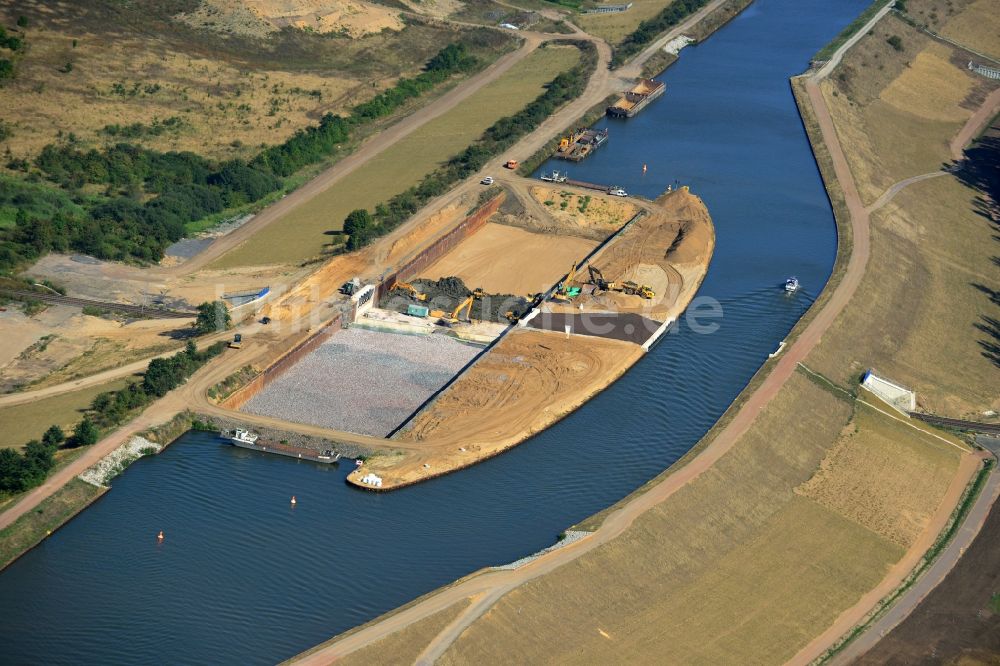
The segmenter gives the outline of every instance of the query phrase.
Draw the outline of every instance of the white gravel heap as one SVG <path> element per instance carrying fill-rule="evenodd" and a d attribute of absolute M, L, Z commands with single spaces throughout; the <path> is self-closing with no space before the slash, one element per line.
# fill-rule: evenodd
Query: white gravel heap
<path fill-rule="evenodd" d="M 570 544 L 592 533 L 585 531 L 566 531 L 561 539 L 554 544 L 542 550 L 508 564 L 492 567 L 498 570 L 510 570 L 517 569 L 525 565 L 541 556 Z"/>
<path fill-rule="evenodd" d="M 388 434 L 480 352 L 481 348 L 440 335 L 410 335 L 351 327 L 341 331 L 300 361 L 245 404 L 241 411 L 302 423 L 382 437 Z"/>
<path fill-rule="evenodd" d="M 138 436 L 133 436 L 126 442 L 79 475 L 80 479 L 86 482 L 99 487 L 106 487 L 110 485 L 111 480 L 122 472 L 133 462 L 143 456 L 158 453 L 162 450 L 163 446 Z"/>

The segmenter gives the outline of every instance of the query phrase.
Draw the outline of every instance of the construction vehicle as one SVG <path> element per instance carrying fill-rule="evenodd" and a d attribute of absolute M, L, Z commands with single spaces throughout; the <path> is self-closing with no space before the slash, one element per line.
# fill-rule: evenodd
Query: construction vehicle
<path fill-rule="evenodd" d="M 562 281 L 558 284 L 556 289 L 552 296 L 552 300 L 560 302 L 566 302 L 579 295 L 582 291 L 580 287 L 573 287 L 569 285 L 574 279 L 578 269 L 578 265 L 575 261 L 569 272 Z"/>
<path fill-rule="evenodd" d="M 423 302 L 427 300 L 427 294 L 420 292 L 412 285 L 408 283 L 400 281 L 397 281 L 393 287 L 393 289 L 402 289 L 407 291 L 413 299 Z"/>
<path fill-rule="evenodd" d="M 505 163 L 505 168 L 512 170 L 517 169 L 519 165 L 518 160 L 510 159 Z"/>
<path fill-rule="evenodd" d="M 360 288 L 361 284 L 359 277 L 353 277 L 350 281 L 346 282 L 340 287 L 339 292 L 345 295 L 350 296 L 354 294 Z"/>
<path fill-rule="evenodd" d="M 640 285 L 632 281 L 627 281 L 622 284 L 622 291 L 627 294 L 634 295 L 638 295 L 646 299 L 652 299 L 655 295 L 654 291 L 647 285 Z"/>
<path fill-rule="evenodd" d="M 622 289 L 618 283 L 614 282 L 610 282 L 605 279 L 600 269 L 592 265 L 588 265 L 588 270 L 590 274 L 590 283 L 595 286 L 595 293 L 598 291 L 621 291 Z"/>
<path fill-rule="evenodd" d="M 228 345 L 229 348 L 236 349 L 242 349 L 242 335 L 238 333 L 234 335 L 234 339 Z"/>
<path fill-rule="evenodd" d="M 473 301 L 482 299 L 485 295 L 483 288 L 477 288 L 449 314 L 439 310 L 434 310 L 429 313 L 431 317 L 440 317 L 440 323 L 450 326 L 462 322 L 461 313 L 465 309 L 465 322 L 471 322 L 471 310 Z"/>

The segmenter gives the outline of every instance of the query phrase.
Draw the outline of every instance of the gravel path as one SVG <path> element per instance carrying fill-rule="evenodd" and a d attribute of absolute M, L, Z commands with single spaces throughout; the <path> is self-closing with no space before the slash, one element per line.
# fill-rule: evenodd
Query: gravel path
<path fill-rule="evenodd" d="M 339 332 L 245 404 L 241 411 L 374 436 L 385 436 L 480 352 L 481 348 L 438 335 L 419 336 L 367 330 L 354 327 Z"/>

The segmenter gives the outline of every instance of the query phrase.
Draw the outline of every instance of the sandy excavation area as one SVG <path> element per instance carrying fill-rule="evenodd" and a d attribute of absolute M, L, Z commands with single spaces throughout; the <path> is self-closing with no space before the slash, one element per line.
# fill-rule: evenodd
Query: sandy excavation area
<path fill-rule="evenodd" d="M 455 275 L 472 287 L 481 287 L 488 293 L 525 295 L 546 290 L 568 271 L 573 263 L 582 259 L 597 245 L 596 241 L 577 237 L 535 233 L 522 229 L 491 222 L 421 273 L 420 277 L 434 280 Z"/>
<path fill-rule="evenodd" d="M 588 293 L 589 271 L 583 266 L 574 281 L 586 290 L 569 305 L 547 304 L 547 308 L 554 312 L 607 312 L 634 313 L 662 322 L 679 315 L 687 306 L 704 277 L 714 249 L 715 234 L 707 209 L 700 198 L 686 190 L 682 189 L 661 196 L 649 213 L 636 222 L 591 260 L 591 264 L 601 270 L 606 280 L 615 282 L 630 281 L 651 287 L 655 293 L 653 300 L 617 292 Z"/>
<path fill-rule="evenodd" d="M 372 472 L 383 477 L 383 488 L 404 485 L 467 466 L 513 446 L 551 425 L 612 383 L 644 354 L 640 346 L 621 341 L 525 329 L 517 329 L 509 334 L 443 393 L 398 436 L 399 440 L 427 444 L 427 453 L 376 456 L 348 478 L 357 483 L 363 475 Z"/>
<path fill-rule="evenodd" d="M 240 411 L 302 423 L 374 436 L 386 436 L 481 351 L 483 347 L 467 344 L 443 335 L 411 335 L 374 331 L 353 327 L 339 332 L 247 402 Z"/>

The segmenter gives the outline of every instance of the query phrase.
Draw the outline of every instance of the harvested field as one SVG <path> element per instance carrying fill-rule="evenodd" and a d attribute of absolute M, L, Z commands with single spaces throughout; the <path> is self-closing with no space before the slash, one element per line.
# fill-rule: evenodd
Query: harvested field
<path fill-rule="evenodd" d="M 1000 536 L 1000 507 L 995 504 L 979 534 L 948 575 L 905 620 L 879 641 L 870 651 L 854 662 L 858 666 L 900 666 L 922 663 L 959 664 L 996 664 L 1000 656 Z"/>
<path fill-rule="evenodd" d="M 351 328 L 339 332 L 252 398 L 242 407 L 242 411 L 318 426 L 384 437 L 480 352 L 481 348 L 460 342 L 445 336 L 413 336 Z"/>
<path fill-rule="evenodd" d="M 596 242 L 580 238 L 540 234 L 491 222 L 421 273 L 421 277 L 434 280 L 448 276 L 457 276 L 467 284 L 483 288 L 486 292 L 524 295 L 546 290 L 566 273 L 572 263 L 583 258 L 596 246 Z"/>
<path fill-rule="evenodd" d="M 1000 28 L 997 24 L 995 17 L 997 8 L 994 0 L 974 0 L 958 14 L 948 20 L 939 32 L 945 36 L 977 51 L 996 58 L 1000 58 Z"/>
<path fill-rule="evenodd" d="M 422 126 L 318 195 L 297 207 L 281 219 L 261 230 L 245 243 L 215 262 L 215 267 L 227 267 L 281 263 L 296 263 L 320 255 L 330 239 L 327 232 L 340 230 L 346 216 L 354 209 L 363 208 L 370 209 L 417 183 L 426 174 L 465 148 L 498 119 L 517 112 L 542 92 L 544 84 L 577 62 L 580 52 L 574 47 L 553 47 L 538 50 L 518 63 L 496 81 L 480 90 L 451 110 Z"/>
<path fill-rule="evenodd" d="M 937 505 L 936 499 L 944 493 L 955 472 L 960 451 L 929 435 L 922 437 L 905 425 L 887 418 L 868 408 L 859 408 L 852 429 L 847 430 L 822 462 L 816 475 L 795 491 L 839 513 L 902 547 L 909 547 L 925 528 Z M 922 479 L 920 485 L 913 482 L 914 478 Z M 923 440 L 920 446 L 915 441 Z"/>
<path fill-rule="evenodd" d="M 516 329 L 505 337 L 422 412 L 396 438 L 402 441 L 427 443 L 427 454 L 372 458 L 363 469 L 383 476 L 385 487 L 412 482 L 471 464 L 509 448 L 547 427 L 578 407 L 612 383 L 641 357 L 642 349 L 636 345 L 620 341 L 578 336 L 570 337 L 536 330 Z"/>
<path fill-rule="evenodd" d="M 123 387 L 128 383 L 128 379 L 118 379 L 107 383 L 78 391 L 54 396 L 32 402 L 0 409 L 0 448 L 21 447 L 31 439 L 40 438 L 46 429 L 53 424 L 61 426 L 68 434 L 81 419 L 83 410 L 89 407 L 96 395 L 106 391 L 113 391 Z"/>

